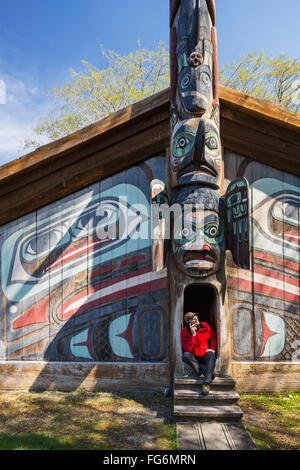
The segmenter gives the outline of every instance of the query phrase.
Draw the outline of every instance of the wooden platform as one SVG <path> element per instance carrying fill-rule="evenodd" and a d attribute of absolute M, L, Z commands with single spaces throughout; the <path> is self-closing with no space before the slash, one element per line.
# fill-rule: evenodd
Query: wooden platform
<path fill-rule="evenodd" d="M 179 450 L 249 450 L 255 450 L 257 449 L 254 442 L 242 423 L 227 423 L 211 421 L 212 422 L 193 422 L 177 423 L 177 430 Z"/>

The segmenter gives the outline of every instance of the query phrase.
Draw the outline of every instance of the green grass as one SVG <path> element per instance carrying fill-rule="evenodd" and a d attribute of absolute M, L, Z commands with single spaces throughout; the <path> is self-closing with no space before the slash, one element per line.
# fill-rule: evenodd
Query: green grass
<path fill-rule="evenodd" d="M 253 438 L 259 450 L 300 450 L 300 393 L 292 392 L 287 392 L 284 394 L 252 395 L 248 395 L 240 393 L 240 398 L 239 403 L 244 413 L 243 422 Z"/>

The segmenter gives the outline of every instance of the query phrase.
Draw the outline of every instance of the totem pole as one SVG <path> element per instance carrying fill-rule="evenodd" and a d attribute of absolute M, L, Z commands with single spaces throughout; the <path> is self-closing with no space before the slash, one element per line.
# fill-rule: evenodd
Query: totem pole
<path fill-rule="evenodd" d="M 250 247 L 248 197 L 248 182 L 242 177 L 230 183 L 225 194 L 223 186 L 223 166 L 219 111 L 217 49 L 215 22 L 215 0 L 170 0 L 170 59 L 171 79 L 170 102 L 170 133 L 169 180 L 170 192 L 168 201 L 171 208 L 178 208 L 174 213 L 169 247 L 170 305 L 172 355 L 174 373 L 180 375 L 187 370 L 181 359 L 180 331 L 183 326 L 183 314 L 191 308 L 199 315 L 199 319 L 210 323 L 217 335 L 217 350 L 216 373 L 229 374 L 231 350 L 228 313 L 226 307 L 226 277 L 225 266 L 226 250 L 230 250 L 235 264 L 244 268 L 250 267 Z M 156 225 L 157 236 L 153 246 L 153 262 L 156 270 L 163 269 L 167 245 L 163 242 L 166 237 L 164 216 Z M 166 194 L 163 185 L 156 181 L 153 185 L 153 201 L 158 204 L 166 203 Z"/>

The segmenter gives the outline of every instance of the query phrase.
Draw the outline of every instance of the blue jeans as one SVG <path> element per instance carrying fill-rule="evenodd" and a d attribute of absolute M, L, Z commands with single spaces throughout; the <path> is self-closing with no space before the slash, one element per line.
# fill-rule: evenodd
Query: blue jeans
<path fill-rule="evenodd" d="M 192 354 L 193 353 L 185 352 L 183 353 L 182 358 L 183 361 L 194 369 L 197 375 L 201 376 L 204 372 L 204 382 L 208 384 L 212 382 L 215 365 L 215 352 L 210 350 L 205 353 L 203 357 L 199 357 Z"/>

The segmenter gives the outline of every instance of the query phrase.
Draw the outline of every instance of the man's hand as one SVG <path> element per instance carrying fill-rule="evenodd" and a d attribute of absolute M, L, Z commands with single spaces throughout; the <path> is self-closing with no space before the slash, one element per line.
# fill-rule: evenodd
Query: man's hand
<path fill-rule="evenodd" d="M 190 328 L 191 334 L 194 336 L 196 336 L 196 325 L 192 323 L 194 322 L 190 322 L 189 326 Z"/>

